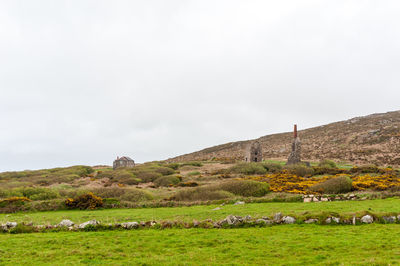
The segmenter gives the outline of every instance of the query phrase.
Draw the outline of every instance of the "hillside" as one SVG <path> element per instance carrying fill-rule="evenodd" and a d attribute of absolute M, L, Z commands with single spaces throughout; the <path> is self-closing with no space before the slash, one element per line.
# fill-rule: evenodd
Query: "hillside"
<path fill-rule="evenodd" d="M 299 131 L 299 136 L 302 142 L 302 159 L 306 161 L 316 161 L 322 159 L 332 159 L 336 161 L 343 161 L 361 164 L 393 165 L 400 166 L 400 111 L 395 111 L 386 113 L 364 116 Z M 208 160 L 214 158 L 228 158 L 241 159 L 244 155 L 244 149 L 252 140 L 229 143 L 208 148 L 192 153 L 169 159 L 168 161 L 176 162 L 196 160 Z M 262 145 L 264 159 L 286 159 L 290 153 L 292 138 L 292 132 L 274 134 L 261 137 L 257 139 Z"/>

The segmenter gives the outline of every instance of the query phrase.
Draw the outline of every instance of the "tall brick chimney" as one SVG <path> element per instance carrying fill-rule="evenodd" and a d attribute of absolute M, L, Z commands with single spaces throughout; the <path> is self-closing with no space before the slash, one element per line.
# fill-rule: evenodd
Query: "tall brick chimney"
<path fill-rule="evenodd" d="M 298 135 L 297 132 L 297 124 L 295 124 L 294 127 L 294 139 L 296 139 Z"/>

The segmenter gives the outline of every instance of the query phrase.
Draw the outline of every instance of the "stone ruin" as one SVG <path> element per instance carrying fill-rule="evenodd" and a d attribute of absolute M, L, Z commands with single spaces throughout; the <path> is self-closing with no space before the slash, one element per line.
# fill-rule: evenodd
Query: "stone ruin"
<path fill-rule="evenodd" d="M 292 145 L 292 150 L 288 158 L 286 165 L 288 165 L 297 164 L 301 162 L 301 142 L 298 136 L 297 129 L 297 125 L 294 125 L 294 137 Z"/>
<path fill-rule="evenodd" d="M 257 141 L 253 141 L 247 148 L 245 154 L 245 158 L 244 158 L 246 162 L 261 162 L 262 160 L 262 151 L 261 144 Z"/>
<path fill-rule="evenodd" d="M 117 157 L 117 158 L 113 163 L 113 168 L 114 170 L 120 168 L 131 168 L 135 167 L 135 161 L 130 158 L 126 156 L 122 156 L 124 157 Z"/>

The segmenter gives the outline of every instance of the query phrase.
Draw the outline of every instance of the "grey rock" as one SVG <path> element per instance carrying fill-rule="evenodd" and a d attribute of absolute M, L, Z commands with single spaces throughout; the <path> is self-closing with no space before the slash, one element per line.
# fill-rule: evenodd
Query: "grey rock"
<path fill-rule="evenodd" d="M 384 216 L 382 217 L 385 222 L 388 223 L 395 223 L 396 221 L 396 217 L 394 216 Z"/>
<path fill-rule="evenodd" d="M 74 222 L 70 221 L 72 220 L 65 219 L 61 221 L 58 225 L 60 227 L 70 227 L 74 225 Z"/>
<path fill-rule="evenodd" d="M 248 215 L 243 218 L 245 222 L 246 221 L 247 223 L 247 221 L 251 221 L 252 219 L 253 218 L 249 215 Z"/>
<path fill-rule="evenodd" d="M 283 223 L 288 224 L 292 224 L 296 222 L 296 219 L 290 216 L 284 216 L 282 220 Z"/>
<path fill-rule="evenodd" d="M 246 203 L 242 201 L 238 201 L 233 204 L 235 205 L 243 205 Z"/>
<path fill-rule="evenodd" d="M 97 220 L 93 219 L 95 220 L 88 221 L 79 225 L 78 227 L 79 229 L 83 229 L 87 226 L 89 225 L 93 225 L 95 226 L 99 224 L 100 224 Z"/>
<path fill-rule="evenodd" d="M 139 223 L 135 222 L 125 222 L 127 223 L 123 223 L 121 224 L 122 228 L 129 229 L 137 228 L 139 227 Z"/>
<path fill-rule="evenodd" d="M 16 227 L 18 225 L 17 222 L 6 222 L 5 226 L 7 229 L 11 229 Z"/>
<path fill-rule="evenodd" d="M 304 197 L 303 202 L 306 202 L 307 203 L 312 201 L 312 198 L 305 198 Z"/>
<path fill-rule="evenodd" d="M 306 224 L 317 223 L 318 221 L 318 219 L 309 219 L 305 221 Z"/>
<path fill-rule="evenodd" d="M 362 217 L 361 220 L 362 223 L 366 223 L 369 224 L 373 222 L 374 221 L 372 216 L 368 215 L 366 215 Z"/>
<path fill-rule="evenodd" d="M 340 222 L 340 218 L 336 217 L 328 217 L 325 221 L 326 224 L 329 224 L 333 222 L 338 223 Z"/>
<path fill-rule="evenodd" d="M 283 217 L 282 213 L 278 212 L 280 213 L 276 213 L 274 216 L 273 221 L 276 223 L 280 223 Z"/>
<path fill-rule="evenodd" d="M 242 217 L 238 216 L 230 215 L 228 216 L 223 220 L 218 223 L 221 225 L 227 224 L 230 225 L 235 225 L 243 222 L 243 221 Z"/>
<path fill-rule="evenodd" d="M 219 207 L 218 207 L 211 210 L 215 211 L 223 209 Z"/>
<path fill-rule="evenodd" d="M 258 224 L 269 224 L 267 225 L 272 224 L 272 221 L 268 219 L 262 219 L 264 218 L 260 219 L 257 219 L 256 222 Z"/>

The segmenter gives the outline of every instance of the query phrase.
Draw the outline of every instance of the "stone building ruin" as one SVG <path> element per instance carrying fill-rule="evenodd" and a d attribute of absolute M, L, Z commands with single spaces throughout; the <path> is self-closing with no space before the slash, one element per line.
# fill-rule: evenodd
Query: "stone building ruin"
<path fill-rule="evenodd" d="M 114 170 L 120 168 L 133 168 L 135 165 L 135 161 L 130 158 L 126 156 L 122 156 L 124 157 L 117 157 L 117 158 L 113 163 L 113 168 Z"/>
<path fill-rule="evenodd" d="M 262 151 L 261 144 L 257 141 L 253 141 L 252 143 L 247 146 L 245 153 L 245 161 L 248 162 L 261 162 L 262 160 Z"/>
<path fill-rule="evenodd" d="M 298 138 L 297 125 L 294 125 L 294 137 L 292 145 L 292 150 L 289 156 L 286 164 L 289 165 L 293 164 L 297 164 L 301 162 L 301 142 L 299 136 Z"/>

